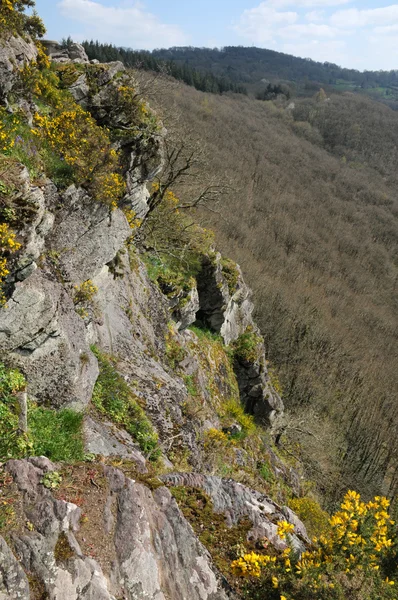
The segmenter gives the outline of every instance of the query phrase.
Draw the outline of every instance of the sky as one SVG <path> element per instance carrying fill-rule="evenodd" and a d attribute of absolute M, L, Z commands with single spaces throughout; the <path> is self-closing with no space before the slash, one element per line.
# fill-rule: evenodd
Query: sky
<path fill-rule="evenodd" d="M 137 49 L 150 49 L 174 46 L 222 47 L 229 45 L 256 46 L 271 49 L 322 62 L 326 61 L 361 70 L 398 69 L 398 2 L 378 0 L 168 0 L 36 0 L 36 7 L 47 28 L 47 38 L 57 40 L 70 36 L 76 41 L 91 39 Z"/>

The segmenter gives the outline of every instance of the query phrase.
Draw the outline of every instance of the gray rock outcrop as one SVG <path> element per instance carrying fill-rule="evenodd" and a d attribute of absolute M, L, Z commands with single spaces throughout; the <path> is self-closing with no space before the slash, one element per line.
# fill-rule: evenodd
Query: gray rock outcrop
<path fill-rule="evenodd" d="M 61 63 L 71 62 L 80 63 L 88 63 L 89 60 L 84 48 L 81 44 L 73 42 L 69 45 L 65 47 L 55 41 L 47 40 L 42 40 L 42 43 L 51 61 Z"/>
<path fill-rule="evenodd" d="M 36 60 L 37 56 L 37 49 L 33 41 L 28 38 L 24 39 L 20 37 L 11 37 L 0 44 L 0 101 L 7 105 L 7 96 L 12 90 L 15 84 L 18 80 L 18 70 L 24 66 Z"/>
<path fill-rule="evenodd" d="M 7 462 L 6 469 L 13 477 L 21 498 L 21 517 L 29 526 L 13 536 L 13 547 L 21 559 L 18 564 L 9 545 L 0 537 L 0 597 L 30 599 L 29 588 L 33 584 L 54 600 L 114 600 L 121 597 L 131 600 L 158 599 L 191 600 L 224 600 L 235 597 L 226 588 L 222 578 L 215 568 L 207 551 L 197 539 L 168 490 L 162 486 L 152 492 L 149 488 L 124 476 L 122 472 L 110 467 L 103 467 L 103 481 L 95 487 L 89 484 L 95 495 L 90 501 L 90 492 L 84 493 L 82 501 L 88 515 L 97 514 L 97 521 L 92 530 L 98 539 L 87 539 L 88 533 L 84 529 L 84 535 L 80 532 L 82 509 L 67 500 L 58 499 L 42 483 L 46 473 L 56 470 L 56 466 L 44 458 Z M 82 548 L 93 548 L 95 543 L 95 559 Z M 100 547 L 98 543 L 99 536 L 106 540 L 106 545 Z M 29 582 L 23 569 L 30 573 Z"/>
<path fill-rule="evenodd" d="M 248 533 L 248 540 L 258 541 L 266 538 L 277 550 L 282 550 L 288 547 L 286 541 L 279 537 L 277 530 L 277 522 L 286 520 L 296 528 L 290 538 L 295 548 L 300 548 L 303 552 L 306 546 L 302 543 L 310 541 L 304 525 L 289 508 L 279 506 L 270 498 L 260 493 L 230 479 L 225 479 L 193 473 L 173 473 L 160 477 L 166 485 L 189 487 L 203 490 L 211 499 L 215 513 L 223 513 L 229 526 L 238 524 L 241 519 L 248 518 L 253 526 Z"/>

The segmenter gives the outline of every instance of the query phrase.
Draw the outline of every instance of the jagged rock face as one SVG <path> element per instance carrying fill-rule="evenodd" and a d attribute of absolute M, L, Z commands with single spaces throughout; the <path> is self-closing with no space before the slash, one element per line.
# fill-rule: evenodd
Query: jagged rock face
<path fill-rule="evenodd" d="M 103 548 L 96 547 L 96 559 L 85 554 L 81 544 L 88 548 L 98 540 L 88 539 L 80 533 L 82 510 L 74 504 L 57 498 L 41 484 L 44 474 L 57 469 L 48 459 L 37 458 L 10 462 L 5 466 L 13 477 L 22 497 L 21 516 L 22 530 L 12 535 L 11 548 L 0 536 L 0 598 L 29 600 L 30 594 L 29 587 L 35 583 L 52 600 L 114 600 L 121 597 L 131 600 L 158 599 L 191 600 L 224 600 L 234 597 L 223 588 L 222 579 L 212 564 L 209 554 L 197 539 L 168 490 L 162 487 L 152 492 L 145 486 L 125 477 L 121 472 L 111 467 L 104 467 L 100 491 L 94 490 L 103 503 L 87 509 L 96 511 L 98 519 L 91 531 L 108 542 Z M 12 550 L 19 556 L 19 563 L 15 558 Z M 29 523 L 29 527 L 23 528 L 23 523 Z M 24 571 L 30 573 L 28 579 Z"/>
<path fill-rule="evenodd" d="M 62 195 L 62 209 L 57 211 L 56 220 L 48 244 L 50 251 L 57 253 L 58 269 L 64 282 L 77 284 L 93 278 L 102 270 L 103 266 L 114 258 L 125 241 L 131 234 L 131 230 L 123 213 L 117 209 L 111 211 L 106 205 L 93 201 L 84 190 L 78 189 L 72 185 Z"/>
<path fill-rule="evenodd" d="M 251 291 L 245 283 L 239 265 L 234 265 L 235 273 L 233 282 L 228 284 L 227 275 L 223 272 L 222 257 L 218 253 L 215 259 L 204 257 L 202 270 L 198 278 L 199 308 L 197 319 L 212 330 L 221 334 L 227 346 L 236 340 L 249 329 L 259 337 L 260 333 L 252 318 L 252 314 L 254 306 L 251 300 Z M 234 366 L 242 401 L 249 412 L 268 425 L 276 425 L 279 421 L 284 409 L 283 402 L 270 383 L 266 365 L 264 344 L 259 344 L 255 361 L 236 361 Z"/>
<path fill-rule="evenodd" d="M 42 43 L 45 48 L 47 53 L 52 61 L 55 62 L 63 63 L 72 61 L 78 63 L 88 63 L 89 61 L 88 57 L 82 45 L 77 43 L 73 43 L 69 46 L 67 48 L 63 48 L 58 42 L 49 40 L 42 40 Z"/>
<path fill-rule="evenodd" d="M 0 311 L 0 349 L 7 354 L 8 359 L 15 367 L 19 367 L 27 377 L 29 394 L 42 402 L 48 402 L 55 407 L 69 405 L 81 410 L 88 404 L 98 372 L 95 358 L 91 354 L 87 341 L 84 323 L 74 310 L 74 304 L 62 285 L 47 278 L 41 270 L 36 270 L 30 277 L 16 284 L 14 292 L 6 307 Z"/>
<path fill-rule="evenodd" d="M 258 357 L 255 361 L 250 361 L 235 359 L 234 364 L 234 368 L 238 382 L 241 400 L 244 404 L 247 411 L 255 416 L 260 421 L 273 427 L 277 427 L 283 414 L 284 406 L 280 397 L 272 387 L 266 366 L 264 346 L 261 344 L 262 348 L 259 348 Z"/>
<path fill-rule="evenodd" d="M 126 431 L 119 429 L 112 423 L 108 421 L 98 421 L 87 415 L 84 420 L 84 429 L 85 447 L 89 453 L 106 457 L 115 456 L 134 462 L 139 473 L 147 473 L 148 471 L 145 458 L 139 450 L 137 445 Z"/>
<path fill-rule="evenodd" d="M 191 288 L 187 293 L 183 292 L 178 293 L 175 295 L 169 295 L 169 307 L 171 311 L 172 317 L 176 324 L 177 329 L 181 331 L 185 330 L 187 327 L 195 322 L 197 318 L 197 314 L 200 308 L 199 296 L 196 283 L 193 283 Z"/>
<path fill-rule="evenodd" d="M 248 533 L 248 540 L 260 540 L 266 538 L 279 550 L 283 550 L 288 547 L 287 543 L 278 536 L 276 523 L 281 520 L 287 520 L 294 525 L 296 534 L 291 536 L 291 542 L 294 548 L 301 552 L 305 550 L 304 542 L 309 543 L 309 538 L 304 525 L 288 507 L 280 507 L 270 498 L 260 493 L 230 479 L 225 479 L 193 473 L 175 473 L 162 476 L 162 480 L 166 485 L 190 487 L 203 490 L 212 500 L 214 511 L 225 515 L 229 526 L 238 524 L 241 519 L 248 518 L 254 526 Z"/>
<path fill-rule="evenodd" d="M 7 97 L 18 79 L 18 71 L 25 65 L 37 59 L 37 49 L 33 41 L 27 37 L 26 40 L 19 37 L 13 37 L 1 43 L 0 50 L 0 98 L 1 102 L 7 104 Z"/>
<path fill-rule="evenodd" d="M 163 167 L 163 139 L 165 135 L 165 129 L 149 135 L 144 131 L 138 135 L 134 124 L 135 115 L 128 110 L 118 106 L 115 100 L 121 86 L 136 87 L 136 83 L 121 62 L 117 61 L 103 65 L 87 67 L 90 71 L 90 83 L 87 76 L 87 72 L 81 74 L 69 89 L 77 102 L 84 108 L 89 111 L 100 124 L 122 132 L 119 143 L 122 147 L 126 158 L 125 177 L 127 190 L 123 203 L 134 211 L 138 219 L 144 219 L 148 212 L 148 200 L 150 196 L 147 186 L 161 171 Z"/>

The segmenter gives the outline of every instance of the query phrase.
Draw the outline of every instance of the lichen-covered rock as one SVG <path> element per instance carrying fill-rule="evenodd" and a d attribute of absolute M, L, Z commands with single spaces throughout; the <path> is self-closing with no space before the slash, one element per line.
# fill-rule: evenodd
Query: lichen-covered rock
<path fill-rule="evenodd" d="M 79 532 L 81 509 L 72 503 L 54 497 L 53 493 L 42 484 L 43 476 L 57 466 L 42 458 L 8 462 L 6 468 L 13 477 L 22 496 L 21 519 L 30 524 L 25 532 L 18 531 L 12 534 L 14 548 L 19 558 L 18 562 L 5 541 L 0 537 L 0 598 L 29 599 L 29 585 L 39 586 L 43 593 L 53 600 L 112 600 L 123 597 L 129 600 L 165 599 L 182 600 L 226 600 L 234 597 L 213 564 L 210 555 L 198 540 L 168 490 L 162 487 L 152 491 L 144 485 L 125 477 L 123 473 L 111 467 L 104 467 L 101 504 L 89 505 L 89 494 L 82 490 L 81 502 L 91 516 L 93 510 L 99 518 L 90 531 L 107 541 L 105 546 L 96 545 L 96 539 L 83 539 Z M 95 547 L 96 559 L 85 554 L 78 539 L 88 548 Z M 29 572 L 29 583 L 24 571 Z"/>
<path fill-rule="evenodd" d="M 53 62 L 64 63 L 72 61 L 78 63 L 88 63 L 89 60 L 84 48 L 81 44 L 73 42 L 68 47 L 64 47 L 56 41 L 46 40 L 42 40 L 42 43 L 48 55 Z"/>
<path fill-rule="evenodd" d="M 177 329 L 181 331 L 185 329 L 196 321 L 196 315 L 200 308 L 198 291 L 197 289 L 196 282 L 193 281 L 191 289 L 187 292 L 183 291 L 179 292 L 175 295 L 169 295 L 169 306 L 171 310 L 172 317 L 176 324 Z"/>
<path fill-rule="evenodd" d="M 29 586 L 27 576 L 3 538 L 0 535 L 0 600 L 30 600 Z"/>
<path fill-rule="evenodd" d="M 248 412 L 256 417 L 260 422 L 273 427 L 277 427 L 283 414 L 284 408 L 283 402 L 279 395 L 272 386 L 266 365 L 264 343 L 260 342 L 257 354 L 254 360 L 247 360 L 237 357 L 234 361 L 234 369 L 237 377 L 241 400 Z"/>
<path fill-rule="evenodd" d="M 278 536 L 276 523 L 280 520 L 286 520 L 295 526 L 295 532 L 291 537 L 296 547 L 305 550 L 304 542 L 310 542 L 305 527 L 294 512 L 286 507 L 280 507 L 270 498 L 231 479 L 222 479 L 218 477 L 202 475 L 195 473 L 172 473 L 161 477 L 162 481 L 168 485 L 190 487 L 203 490 L 212 500 L 214 511 L 225 515 L 229 527 L 238 524 L 241 519 L 248 518 L 254 525 L 248 533 L 248 539 L 256 541 L 266 538 L 280 551 L 287 547 L 287 542 Z"/>
<path fill-rule="evenodd" d="M 198 277 L 198 287 L 200 307 L 196 318 L 205 326 L 221 335 L 226 345 L 233 343 L 249 330 L 259 341 L 255 356 L 247 360 L 234 359 L 234 367 L 238 382 L 242 402 L 249 413 L 254 415 L 265 424 L 274 426 L 279 422 L 284 409 L 282 400 L 272 387 L 267 370 L 265 356 L 265 348 L 259 331 L 252 318 L 253 306 L 251 299 L 251 291 L 244 281 L 240 267 L 231 261 L 224 261 L 219 253 L 214 257 L 204 257 L 201 272 Z"/>
<path fill-rule="evenodd" d="M 119 510 L 115 533 L 115 542 L 121 579 L 130 599 L 142 600 L 149 598 L 160 600 L 171 598 L 176 600 L 190 598 L 194 600 L 219 600 L 229 598 L 220 583 L 220 578 L 211 563 L 210 555 L 196 538 L 190 526 L 182 515 L 175 501 L 167 489 L 161 487 L 152 493 L 144 486 L 129 481 L 119 493 L 118 502 Z M 125 534 L 130 531 L 134 531 L 134 537 Z"/>
<path fill-rule="evenodd" d="M 123 213 L 118 209 L 110 210 L 108 206 L 95 201 L 87 195 L 85 191 L 72 185 L 62 195 L 63 208 L 56 215 L 56 221 L 48 244 L 51 251 L 57 253 L 58 270 L 62 275 L 63 280 L 70 283 L 77 284 L 93 278 L 101 271 L 105 264 L 113 260 L 125 241 L 131 234 L 131 230 Z"/>
<path fill-rule="evenodd" d="M 139 450 L 137 445 L 126 431 L 117 428 L 111 422 L 105 421 L 100 422 L 87 415 L 84 422 L 84 428 L 85 444 L 86 450 L 90 453 L 107 457 L 110 456 L 116 456 L 124 458 L 133 462 L 140 473 L 147 473 L 146 460 Z"/>
<path fill-rule="evenodd" d="M 84 323 L 74 310 L 74 304 L 62 285 L 45 277 L 42 271 L 38 269 L 24 281 L 16 283 L 14 291 L 6 306 L 0 310 L 0 350 L 7 354 L 7 358 L 14 367 L 19 367 L 27 378 L 29 394 L 37 398 L 38 402 L 46 402 L 55 407 L 69 405 L 81 410 L 89 403 L 98 371 L 96 360 L 91 353 L 87 343 Z"/>
<path fill-rule="evenodd" d="M 0 45 L 0 102 L 7 104 L 7 97 L 18 79 L 19 71 L 23 66 L 36 60 L 37 56 L 37 49 L 33 41 L 28 37 L 24 39 L 20 37 L 11 37 L 7 40 L 3 41 Z"/>

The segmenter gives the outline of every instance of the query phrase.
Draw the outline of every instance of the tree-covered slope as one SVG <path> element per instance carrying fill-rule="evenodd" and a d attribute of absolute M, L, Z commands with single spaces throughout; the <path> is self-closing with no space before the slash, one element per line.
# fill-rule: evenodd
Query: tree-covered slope
<path fill-rule="evenodd" d="M 293 414 L 292 420 L 285 430 L 293 446 L 300 439 L 309 472 L 332 496 L 339 487 L 355 482 L 362 490 L 394 489 L 396 485 L 397 369 L 397 270 L 398 214 L 395 161 L 398 115 L 386 107 L 352 94 L 296 101 L 294 110 L 246 98 L 209 97 L 177 84 L 162 90 L 162 104 L 168 103 L 168 115 L 180 114 L 175 126 L 187 125 L 196 141 L 207 148 L 209 159 L 204 172 L 216 181 L 228 183 L 229 189 L 216 207 L 217 213 L 203 212 L 203 219 L 214 227 L 223 247 L 239 261 L 256 292 L 255 297 L 258 318 L 267 344 L 268 354 L 282 375 L 285 399 Z M 298 434 L 306 422 L 307 434 Z"/>

